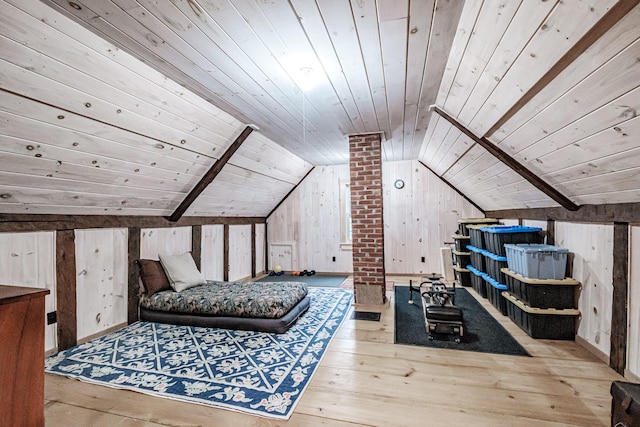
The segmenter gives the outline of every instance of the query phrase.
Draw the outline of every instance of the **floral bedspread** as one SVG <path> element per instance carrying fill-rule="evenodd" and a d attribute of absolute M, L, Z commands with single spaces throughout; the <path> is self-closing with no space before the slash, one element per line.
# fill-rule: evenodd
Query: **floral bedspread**
<path fill-rule="evenodd" d="M 141 296 L 140 305 L 148 309 L 162 311 L 195 314 L 203 314 L 219 316 L 249 317 L 256 318 L 280 318 L 308 294 L 306 283 L 296 282 L 234 282 L 208 281 L 207 285 L 190 288 L 180 292 L 166 291 L 155 293 L 150 297 L 145 294 Z"/>

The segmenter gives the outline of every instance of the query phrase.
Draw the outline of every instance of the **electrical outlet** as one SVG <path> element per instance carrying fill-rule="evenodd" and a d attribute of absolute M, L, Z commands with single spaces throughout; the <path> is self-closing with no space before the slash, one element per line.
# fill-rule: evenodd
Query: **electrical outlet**
<path fill-rule="evenodd" d="M 57 313 L 58 312 L 54 311 L 46 314 L 47 318 L 47 325 L 49 325 L 53 324 L 57 322 Z"/>
<path fill-rule="evenodd" d="M 336 258 L 334 255 L 332 258 L 333 263 L 334 262 L 336 262 Z"/>
<path fill-rule="evenodd" d="M 424 263 L 425 263 L 426 260 L 424 256 L 421 257 L 421 262 Z"/>

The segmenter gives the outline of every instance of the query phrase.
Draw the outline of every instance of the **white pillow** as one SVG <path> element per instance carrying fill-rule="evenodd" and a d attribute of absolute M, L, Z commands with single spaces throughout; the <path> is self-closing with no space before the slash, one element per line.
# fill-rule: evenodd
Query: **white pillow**
<path fill-rule="evenodd" d="M 190 252 L 188 252 L 181 255 L 170 256 L 166 255 L 159 255 L 160 261 L 170 282 L 171 287 L 177 292 L 196 286 L 206 284 L 206 280 L 197 268 Z"/>

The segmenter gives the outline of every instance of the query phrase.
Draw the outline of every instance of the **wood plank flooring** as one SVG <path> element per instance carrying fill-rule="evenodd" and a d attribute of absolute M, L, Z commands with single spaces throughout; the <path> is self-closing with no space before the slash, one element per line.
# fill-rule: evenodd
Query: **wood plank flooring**
<path fill-rule="evenodd" d="M 520 357 L 398 345 L 394 344 L 393 292 L 390 292 L 391 306 L 383 310 L 380 322 L 345 320 L 289 421 L 270 420 L 258 417 L 93 385 L 47 373 L 45 381 L 45 418 L 47 427 L 68 426 L 256 426 L 399 426 L 606 426 L 610 424 L 610 383 L 623 378 L 575 342 L 533 340 L 482 298 L 477 298 L 534 357 Z M 408 285 L 409 277 L 387 277 L 398 286 Z"/>

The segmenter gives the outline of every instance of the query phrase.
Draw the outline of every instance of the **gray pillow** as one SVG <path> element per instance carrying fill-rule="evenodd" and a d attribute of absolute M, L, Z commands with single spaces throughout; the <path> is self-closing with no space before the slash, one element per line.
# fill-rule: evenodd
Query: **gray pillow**
<path fill-rule="evenodd" d="M 182 254 L 169 256 L 167 255 L 159 255 L 160 261 L 164 269 L 171 286 L 177 292 L 196 286 L 206 284 L 205 278 L 197 268 L 190 252 Z"/>

